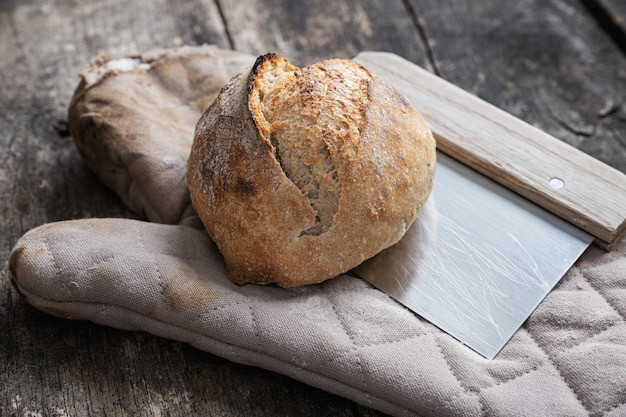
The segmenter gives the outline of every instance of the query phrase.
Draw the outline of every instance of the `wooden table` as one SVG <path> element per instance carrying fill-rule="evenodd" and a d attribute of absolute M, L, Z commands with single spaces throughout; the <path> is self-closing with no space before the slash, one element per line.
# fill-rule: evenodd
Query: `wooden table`
<path fill-rule="evenodd" d="M 103 186 L 82 162 L 67 132 L 66 111 L 79 69 L 100 52 L 120 55 L 185 44 L 211 43 L 255 54 L 276 50 L 301 66 L 328 57 L 351 57 L 362 50 L 382 50 L 397 53 L 626 173 L 626 8 L 621 0 L 488 0 L 465 2 L 450 0 L 363 1 L 351 0 L 258 0 L 236 1 L 217 0 L 147 1 L 97 0 L 1 0 L 0 5 L 0 254 L 3 264 L 0 274 L 0 415 L 83 416 L 169 415 L 256 416 L 374 416 L 382 414 L 274 373 L 233 363 L 183 344 L 140 333 L 120 331 L 88 323 L 62 320 L 43 314 L 26 304 L 8 283 L 8 252 L 24 232 L 43 223 L 75 218 L 131 215 L 115 195 Z"/>

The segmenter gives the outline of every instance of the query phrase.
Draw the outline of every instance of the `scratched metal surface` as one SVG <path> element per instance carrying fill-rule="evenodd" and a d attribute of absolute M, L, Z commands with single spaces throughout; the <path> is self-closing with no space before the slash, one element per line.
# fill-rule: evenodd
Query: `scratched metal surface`
<path fill-rule="evenodd" d="M 493 358 L 593 240 L 591 236 L 478 173 L 439 152 L 434 188 L 418 219 L 400 242 L 361 265 L 356 272 L 370 283 L 384 291 L 418 314 L 489 359 Z"/>

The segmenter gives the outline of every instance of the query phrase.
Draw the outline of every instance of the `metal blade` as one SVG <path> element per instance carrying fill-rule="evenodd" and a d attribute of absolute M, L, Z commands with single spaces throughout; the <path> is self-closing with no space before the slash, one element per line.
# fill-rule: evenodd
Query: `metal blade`
<path fill-rule="evenodd" d="M 473 170 L 438 152 L 438 164 L 433 191 L 415 223 L 399 242 L 361 265 L 354 271 L 363 278 L 421 316 L 489 359 L 495 356 L 593 240 L 592 236 L 548 212 Z"/>

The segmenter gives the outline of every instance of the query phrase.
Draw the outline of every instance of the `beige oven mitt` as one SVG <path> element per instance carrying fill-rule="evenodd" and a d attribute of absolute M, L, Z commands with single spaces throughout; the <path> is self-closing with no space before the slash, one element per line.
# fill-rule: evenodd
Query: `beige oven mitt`
<path fill-rule="evenodd" d="M 100 59 L 82 73 L 82 81 L 71 107 L 72 134 L 88 164 L 134 211 L 151 222 L 126 219 L 85 219 L 44 225 L 23 235 L 9 257 L 12 283 L 21 295 L 36 308 L 60 317 L 86 320 L 123 329 L 143 331 L 184 342 L 237 362 L 269 369 L 396 416 L 626 416 L 626 243 L 623 239 L 610 254 L 591 247 L 544 301 L 494 360 L 485 359 L 361 280 L 348 274 L 316 285 L 292 289 L 256 285 L 236 286 L 225 277 L 222 259 L 206 232 L 196 225 L 184 182 L 185 164 L 195 120 L 225 79 L 253 61 L 251 57 L 206 46 L 159 52 L 122 61 Z"/>

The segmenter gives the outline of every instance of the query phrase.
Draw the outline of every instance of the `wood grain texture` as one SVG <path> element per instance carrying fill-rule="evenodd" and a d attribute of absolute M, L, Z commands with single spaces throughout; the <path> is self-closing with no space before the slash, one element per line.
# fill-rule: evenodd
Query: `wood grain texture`
<path fill-rule="evenodd" d="M 433 66 L 443 78 L 604 162 L 626 173 L 626 141 L 623 133 L 626 129 L 626 58 L 618 46 L 579 2 L 529 0 L 513 1 L 485 0 L 462 5 L 452 0 L 408 0 L 419 17 L 433 61 Z"/>
<path fill-rule="evenodd" d="M 609 247 L 626 229 L 626 175 L 567 144 L 553 137 L 442 79 L 395 55 L 387 53 L 361 53 L 354 59 L 376 73 L 404 94 L 421 111 L 428 122 L 436 138 L 438 148 L 444 152 L 593 235 L 602 241 L 603 246 Z M 554 189 L 552 181 L 557 181 L 560 188 Z"/>
<path fill-rule="evenodd" d="M 393 52 L 413 62 L 425 64 L 426 60 L 423 45 L 417 28 L 401 1 L 360 0 L 337 1 L 313 0 L 296 1 L 284 0 L 252 0 L 244 2 L 220 2 L 234 49 L 257 55 L 272 52 L 280 53 L 289 58 L 295 65 L 302 66 L 332 57 L 350 58 L 363 50 L 379 50 Z"/>

